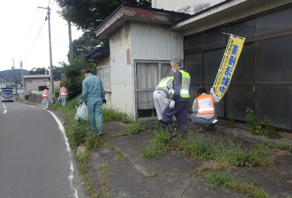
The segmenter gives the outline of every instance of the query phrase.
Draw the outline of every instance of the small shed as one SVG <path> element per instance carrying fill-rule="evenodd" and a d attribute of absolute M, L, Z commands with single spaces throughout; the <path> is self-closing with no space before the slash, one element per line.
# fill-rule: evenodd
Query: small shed
<path fill-rule="evenodd" d="M 47 86 L 47 83 L 50 82 L 50 75 L 44 75 L 40 74 L 42 75 L 25 75 L 23 76 L 25 85 L 26 94 L 28 94 L 32 92 L 33 91 L 37 91 L 39 90 L 39 86 Z"/>
<path fill-rule="evenodd" d="M 145 7 L 126 4 L 122 4 L 119 8 L 106 19 L 100 26 L 96 28 L 96 36 L 101 40 L 109 40 L 109 53 L 102 55 L 102 53 L 94 58 L 97 63 L 97 75 L 101 77 L 106 91 L 107 98 L 110 102 L 110 106 L 115 109 L 129 114 L 135 118 L 144 118 L 151 119 L 155 118 L 155 112 L 152 94 L 160 79 L 164 77 L 173 75 L 170 65 L 170 59 L 177 58 L 183 59 L 183 37 L 182 32 L 176 32 L 171 30 L 171 25 L 175 24 L 177 21 L 189 16 L 188 14 Z M 96 52 L 102 52 L 102 48 L 97 48 L 87 56 L 86 54 L 87 59 Z"/>

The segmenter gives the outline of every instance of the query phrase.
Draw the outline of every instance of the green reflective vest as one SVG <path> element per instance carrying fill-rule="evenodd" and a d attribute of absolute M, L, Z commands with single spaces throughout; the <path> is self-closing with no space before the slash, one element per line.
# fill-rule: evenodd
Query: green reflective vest
<path fill-rule="evenodd" d="M 166 87 L 170 80 L 172 80 L 175 78 L 172 76 L 168 77 L 166 77 L 160 80 L 159 84 L 155 87 L 159 89 L 164 89 Z M 173 89 L 170 89 L 168 94 L 169 94 L 173 93 Z"/>
<path fill-rule="evenodd" d="M 182 70 L 179 70 L 180 73 L 181 71 L 182 77 L 181 89 L 180 96 L 183 98 L 188 98 L 190 97 L 189 93 L 190 81 L 190 77 L 189 73 Z"/>

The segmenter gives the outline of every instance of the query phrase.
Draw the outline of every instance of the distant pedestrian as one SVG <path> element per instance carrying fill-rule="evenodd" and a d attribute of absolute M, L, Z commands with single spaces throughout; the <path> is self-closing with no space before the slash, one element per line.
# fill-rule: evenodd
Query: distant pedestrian
<path fill-rule="evenodd" d="M 101 79 L 97 76 L 93 75 L 91 69 L 88 69 L 88 68 L 83 71 L 85 78 L 83 81 L 82 86 L 82 93 L 80 105 L 81 104 L 85 101 L 86 97 L 87 99 L 87 104 L 89 115 L 89 122 L 91 129 L 94 129 L 94 125 L 95 123 L 98 131 L 101 136 L 103 133 L 102 118 L 102 114 L 101 110 L 102 104 L 106 104 L 105 94 Z"/>
<path fill-rule="evenodd" d="M 61 87 L 59 94 L 59 98 L 61 99 L 61 105 L 64 106 L 65 106 L 66 102 L 66 98 L 68 97 L 68 93 L 67 90 L 64 85 L 62 85 L 62 89 Z"/>
<path fill-rule="evenodd" d="M 45 89 L 44 89 L 42 93 L 43 100 L 42 103 L 44 105 L 44 109 L 47 110 L 49 106 L 48 96 L 48 92 L 49 88 Z"/>
<path fill-rule="evenodd" d="M 213 129 L 217 121 L 217 117 L 215 113 L 213 96 L 207 93 L 205 88 L 200 88 L 198 91 L 198 96 L 194 101 L 192 107 L 193 114 L 191 115 L 191 119 L 194 124 L 203 125 L 208 125 Z"/>
<path fill-rule="evenodd" d="M 162 119 L 163 123 L 167 125 L 169 132 L 169 134 L 167 138 L 169 140 L 176 136 L 177 135 L 172 126 L 172 122 L 171 117 L 175 115 L 178 125 L 179 123 L 179 128 L 182 133 L 182 138 L 185 138 L 187 134 L 188 123 L 187 120 L 187 110 L 189 102 L 189 97 L 190 77 L 189 73 L 185 72 L 183 69 L 182 63 L 183 61 L 179 59 L 172 59 L 171 62 L 172 72 L 173 70 L 175 72 L 174 76 L 173 85 L 174 93 L 169 104 L 164 111 L 162 115 Z"/>
<path fill-rule="evenodd" d="M 164 110 L 167 106 L 169 102 L 167 102 L 167 101 L 173 90 L 172 89 L 173 76 L 169 76 L 162 79 L 156 87 L 154 92 L 153 93 L 153 98 L 156 112 L 157 116 L 159 122 L 162 123 L 162 114 Z"/>

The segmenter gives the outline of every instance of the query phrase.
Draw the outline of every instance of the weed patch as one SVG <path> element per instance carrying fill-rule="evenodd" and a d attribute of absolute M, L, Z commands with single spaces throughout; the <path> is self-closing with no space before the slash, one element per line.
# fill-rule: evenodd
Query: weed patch
<path fill-rule="evenodd" d="M 199 138 L 188 137 L 185 139 L 181 139 L 176 142 L 174 142 L 172 146 L 175 150 L 180 151 L 181 151 L 183 154 L 188 155 L 195 159 L 206 160 L 210 159 L 214 159 L 216 154 L 213 145 L 209 142 L 203 139 Z"/>
<path fill-rule="evenodd" d="M 107 143 L 105 143 L 104 146 L 109 148 L 115 151 L 118 155 L 118 161 L 123 161 L 127 160 L 127 157 L 123 155 L 120 151 L 111 145 Z"/>
<path fill-rule="evenodd" d="M 127 131 L 129 135 L 137 134 L 145 130 L 145 127 L 143 125 L 145 124 L 140 120 L 136 121 L 131 121 L 131 125 L 129 126 Z"/>
<path fill-rule="evenodd" d="M 150 140 L 150 144 L 151 146 L 146 148 L 142 148 L 141 151 L 143 159 L 144 158 L 156 158 L 165 153 L 170 149 L 169 145 L 165 143 L 165 138 L 167 137 L 168 133 L 167 129 L 162 131 L 154 131 L 155 133 L 154 138 Z"/>
<path fill-rule="evenodd" d="M 251 132 L 253 134 L 260 135 L 264 132 L 262 130 L 262 126 L 259 124 L 259 120 L 256 115 L 255 115 L 253 110 L 248 107 L 246 107 L 246 111 L 247 113 L 246 117 L 247 123 L 248 124 L 252 127 Z"/>
<path fill-rule="evenodd" d="M 239 183 L 233 178 L 235 177 L 229 176 L 225 173 L 220 173 L 210 172 L 206 177 L 207 182 L 208 182 L 210 187 L 215 187 L 220 186 L 232 189 L 233 190 L 244 195 L 246 195 L 253 198 L 270 198 L 270 196 L 266 193 L 264 189 L 260 188 L 257 188 L 254 184 L 254 183 L 249 184 L 246 182 Z"/>
<path fill-rule="evenodd" d="M 130 116 L 128 114 L 124 113 L 121 112 L 111 108 L 107 109 L 102 109 L 102 122 L 111 122 L 118 121 L 127 122 L 131 122 L 132 120 Z"/>

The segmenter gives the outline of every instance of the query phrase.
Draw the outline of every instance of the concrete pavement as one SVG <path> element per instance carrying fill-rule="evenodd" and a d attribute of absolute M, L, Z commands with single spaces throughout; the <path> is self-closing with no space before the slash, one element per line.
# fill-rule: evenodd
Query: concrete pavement
<path fill-rule="evenodd" d="M 186 198 L 193 197 L 206 197 L 210 198 L 225 197 L 247 197 L 229 189 L 220 187 L 210 188 L 202 177 L 193 172 L 205 162 L 198 160 L 194 160 L 188 156 L 184 156 L 175 151 L 169 151 L 165 154 L 157 158 L 145 159 L 141 157 L 141 148 L 149 147 L 149 142 L 154 136 L 153 130 L 154 128 L 153 124 L 147 124 L 147 131 L 134 135 L 118 136 L 108 139 L 106 142 L 123 154 L 127 160 L 119 160 L 119 154 L 111 148 L 107 146 L 100 146 L 93 151 L 89 163 L 89 171 L 96 193 L 105 187 L 102 184 L 102 174 L 101 167 L 107 165 L 109 172 L 107 183 L 107 190 L 113 197 L 124 198 L 129 198 L 138 197 L 136 198 L 156 197 L 163 198 L 182 197 Z M 245 181 L 250 183 L 255 182 L 258 187 L 263 187 L 270 196 L 285 197 L 292 195 L 292 174 L 292 160 L 290 152 L 286 152 L 281 156 L 277 156 L 274 161 L 274 165 L 266 169 L 260 169 L 248 167 L 238 168 L 234 167 L 229 170 L 229 174 L 233 176 L 241 175 L 245 175 Z M 250 144 L 261 141 L 282 142 L 289 142 L 289 140 L 274 140 L 252 135 L 244 129 L 227 129 L 221 126 L 217 126 L 218 129 L 216 133 L 202 133 L 202 135 L 212 138 L 232 137 Z M 106 138 L 126 131 L 129 124 L 118 122 L 104 123 L 104 131 Z"/>

